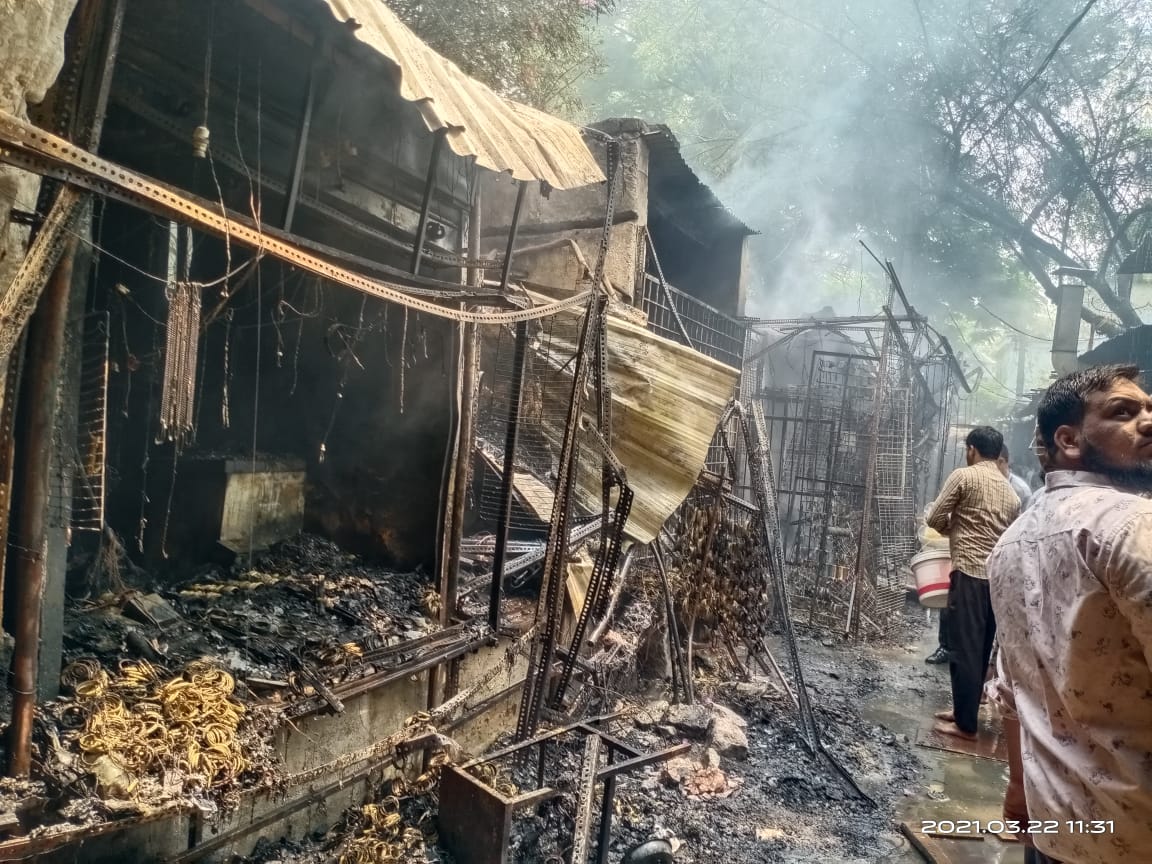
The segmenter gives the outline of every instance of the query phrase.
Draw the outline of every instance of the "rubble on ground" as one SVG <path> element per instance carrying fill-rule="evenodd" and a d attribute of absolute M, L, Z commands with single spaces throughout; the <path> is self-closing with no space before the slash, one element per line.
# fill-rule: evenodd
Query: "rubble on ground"
<path fill-rule="evenodd" d="M 235 806 L 242 791 L 276 786 L 281 775 L 272 739 L 287 715 L 320 706 L 338 685 L 405 663 L 421 650 L 407 645 L 437 632 L 436 610 L 428 576 L 376 567 L 319 537 L 300 535 L 256 555 L 248 567 L 206 567 L 189 580 L 70 603 L 66 611 L 61 697 L 40 707 L 34 734 L 37 784 L 0 784 L 0 812 L 16 812 L 38 834 L 58 833 L 181 803 L 208 812 Z"/>
<path fill-rule="evenodd" d="M 686 741 L 693 747 L 683 756 L 619 777 L 609 862 L 618 862 L 629 849 L 654 839 L 668 840 L 676 849 L 676 864 L 755 864 L 815 861 L 863 862 L 881 860 L 901 844 L 890 819 L 898 798 L 920 786 L 920 765 L 909 742 L 860 717 L 862 696 L 892 689 L 906 677 L 906 667 L 879 661 L 877 649 L 862 648 L 851 666 L 844 665 L 835 649 L 824 648 L 819 639 L 803 638 L 800 649 L 824 743 L 880 806 L 875 810 L 806 749 L 798 732 L 794 706 L 778 681 L 765 678 L 717 681 L 703 688 L 696 706 L 675 706 L 669 698 L 619 702 L 619 715 L 606 723 L 608 733 L 647 753 Z M 574 815 L 575 783 L 582 755 L 578 739 L 548 749 L 548 770 L 563 795 L 524 813 L 514 821 L 508 860 L 517 864 L 567 858 Z M 331 852 L 347 841 L 351 830 L 342 824 L 327 835 L 266 848 L 251 864 L 319 864 L 334 860 Z M 720 725 L 745 733 L 747 758 L 724 756 L 714 744 Z M 523 789 L 535 786 L 535 759 L 520 769 L 510 764 L 497 782 Z M 429 843 L 423 860 L 452 864 L 446 852 Z M 674 716 L 697 737 L 692 739 L 668 720 Z M 436 803 L 431 799 L 411 808 L 417 816 Z M 419 827 L 406 816 L 405 827 Z M 910 617 L 906 626 L 922 626 Z M 822 674 L 837 670 L 839 678 Z"/>

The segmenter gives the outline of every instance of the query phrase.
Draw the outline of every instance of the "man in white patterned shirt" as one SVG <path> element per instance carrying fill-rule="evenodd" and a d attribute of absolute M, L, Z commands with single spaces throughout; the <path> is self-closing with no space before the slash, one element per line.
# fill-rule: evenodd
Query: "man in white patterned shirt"
<path fill-rule="evenodd" d="M 987 567 L 1000 636 L 1000 657 L 992 694 L 1004 713 L 1010 756 L 1010 781 L 1005 808 L 1008 819 L 1031 820 L 1029 861 L 1092 864 L 1152 861 L 1152 502 L 1139 494 L 1152 489 L 1152 399 L 1136 383 L 1136 366 L 1106 366 L 1080 371 L 1054 382 L 1039 404 L 1038 425 L 1048 456 L 1045 491 L 1000 538 Z"/>

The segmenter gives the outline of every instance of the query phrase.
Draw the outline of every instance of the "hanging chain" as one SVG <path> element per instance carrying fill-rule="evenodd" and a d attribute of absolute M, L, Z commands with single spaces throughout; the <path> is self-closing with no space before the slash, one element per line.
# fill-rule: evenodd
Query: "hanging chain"
<path fill-rule="evenodd" d="M 230 368 L 230 348 L 232 323 L 234 316 L 234 309 L 230 308 L 225 315 L 226 327 L 224 337 L 222 386 L 222 425 L 224 429 L 230 428 L 229 394 L 231 373 Z"/>
<path fill-rule="evenodd" d="M 181 281 L 167 287 L 168 313 L 164 370 L 162 384 L 160 415 L 161 440 L 175 443 L 179 447 L 188 441 L 194 429 L 195 386 L 201 312 L 202 287 L 197 283 Z"/>

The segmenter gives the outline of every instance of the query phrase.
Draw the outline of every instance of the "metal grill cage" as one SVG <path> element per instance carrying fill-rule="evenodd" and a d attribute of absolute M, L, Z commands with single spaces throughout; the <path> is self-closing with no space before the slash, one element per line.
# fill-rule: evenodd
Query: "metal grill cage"
<path fill-rule="evenodd" d="M 555 316 L 534 323 L 526 353 L 515 468 L 514 503 L 508 525 L 524 540 L 545 540 L 552 512 L 563 431 L 566 426 L 576 358 L 571 341 L 560 338 L 561 328 L 569 332 L 573 325 Z M 495 523 L 499 517 L 501 476 L 505 443 L 510 417 L 510 392 L 514 366 L 515 330 L 495 327 L 481 331 L 480 378 L 476 416 L 476 447 L 487 468 L 473 482 L 473 508 L 485 520 Z M 598 477 L 601 463 L 599 450 L 583 435 L 578 436 L 577 477 L 587 479 L 593 471 Z M 577 519 L 594 512 L 576 497 L 573 514 Z M 594 403 L 587 404 L 586 411 L 594 411 Z"/>
<path fill-rule="evenodd" d="M 789 598 L 797 625 L 826 629 L 847 629 L 856 615 L 868 633 L 883 635 L 897 622 L 904 599 L 908 563 L 919 547 L 918 522 L 935 474 L 943 469 L 950 444 L 947 433 L 954 406 L 952 368 L 938 343 L 926 337 L 917 320 L 900 325 L 888 316 L 866 321 L 856 319 L 748 321 L 741 393 L 744 403 L 759 402 L 765 415 L 772 463 L 777 479 Z M 823 333 L 805 346 L 796 336 Z"/>
<path fill-rule="evenodd" d="M 641 282 L 643 292 L 642 307 L 647 316 L 649 330 L 680 344 L 687 345 L 714 359 L 736 368 L 742 366 L 745 337 L 744 328 L 739 322 L 688 294 L 669 285 L 662 288 L 659 281 L 646 273 Z"/>

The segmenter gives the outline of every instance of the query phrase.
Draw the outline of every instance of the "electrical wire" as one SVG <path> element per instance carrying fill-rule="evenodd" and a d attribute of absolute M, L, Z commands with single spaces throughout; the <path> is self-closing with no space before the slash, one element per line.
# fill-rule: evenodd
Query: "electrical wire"
<path fill-rule="evenodd" d="M 1016 398 L 1016 393 L 1001 381 L 998 378 L 984 363 L 980 358 L 976 351 L 966 339 L 953 313 L 949 310 L 949 316 L 952 321 L 956 334 L 971 353 L 973 358 L 982 370 L 997 384 L 1007 393 Z M 980 389 L 978 384 L 976 389 Z"/>
<path fill-rule="evenodd" d="M 86 245 L 93 250 L 139 275 L 165 286 L 169 283 L 167 278 L 155 275 L 114 254 L 94 240 L 82 234 L 66 227 L 64 231 Z M 257 262 L 263 257 L 262 253 L 257 253 L 253 258 L 228 271 L 221 276 L 209 282 L 200 284 L 202 288 L 210 288 L 226 282 Z"/>
<path fill-rule="evenodd" d="M 974 304 L 979 308 L 986 312 L 1002 324 L 1017 333 L 1024 336 L 1046 343 L 1052 340 L 1032 334 L 1017 327 L 1006 320 L 979 301 Z"/>

